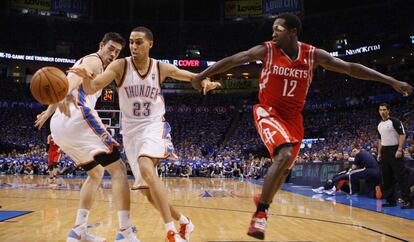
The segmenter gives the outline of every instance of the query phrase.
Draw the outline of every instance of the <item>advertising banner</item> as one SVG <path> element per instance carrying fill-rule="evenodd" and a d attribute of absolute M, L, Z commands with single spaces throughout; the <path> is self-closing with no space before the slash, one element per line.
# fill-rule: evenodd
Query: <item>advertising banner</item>
<path fill-rule="evenodd" d="M 298 13 L 302 12 L 302 8 L 303 4 L 302 5 L 302 0 L 263 0 L 263 13 L 266 15 L 275 15 L 288 12 L 298 14 Z"/>
<path fill-rule="evenodd" d="M 237 1 L 226 1 L 225 4 L 225 17 L 227 18 L 240 17 L 257 16 L 261 16 L 263 11 L 262 6 L 262 0 L 239 0 Z"/>
<path fill-rule="evenodd" d="M 32 9 L 41 10 L 47 10 L 47 11 L 51 10 L 51 0 L 11 0 L 11 7 L 18 8 Z"/>

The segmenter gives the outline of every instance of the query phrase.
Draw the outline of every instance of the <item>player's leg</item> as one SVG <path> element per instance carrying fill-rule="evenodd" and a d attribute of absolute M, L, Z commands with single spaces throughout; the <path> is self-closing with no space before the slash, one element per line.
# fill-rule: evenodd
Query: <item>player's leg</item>
<path fill-rule="evenodd" d="M 284 182 L 289 173 L 289 168 L 291 168 L 293 164 L 300 147 L 300 142 L 290 133 L 286 122 L 274 113 L 269 108 L 256 105 L 253 112 L 256 128 L 262 140 L 266 146 L 272 158 L 273 163 L 269 168 L 265 177 L 259 201 L 257 205 L 257 209 L 252 218 L 248 232 L 248 235 L 260 239 L 264 239 L 264 234 L 267 223 L 267 211 L 274 196 Z M 302 131 L 300 126 L 297 129 L 298 132 Z"/>
<path fill-rule="evenodd" d="M 99 186 L 101 183 L 104 172 L 104 168 L 94 161 L 81 166 L 86 171 L 88 176 L 81 188 L 80 193 L 80 203 L 77 212 L 76 220 L 74 226 L 71 230 L 67 238 L 66 242 L 89 241 L 106 241 L 105 238 L 95 236 L 89 233 L 87 229 L 87 224 L 90 211 L 96 194 Z"/>
<path fill-rule="evenodd" d="M 138 162 L 142 177 L 148 185 L 151 196 L 156 208 L 159 210 L 164 221 L 167 234 L 167 239 L 170 241 L 185 241 L 179 235 L 172 219 L 170 207 L 168 200 L 167 191 L 162 182 L 155 172 L 154 166 L 157 161 L 158 160 L 143 156 L 138 157 Z"/>
<path fill-rule="evenodd" d="M 259 205 L 260 203 L 269 205 L 271 203 L 274 196 L 286 179 L 288 175 L 290 170 L 288 169 L 291 163 L 292 157 L 292 144 L 285 144 L 275 149 L 275 155 L 273 159 L 273 162 L 268 171 L 265 177 L 264 182 L 262 189 L 262 194 Z M 266 211 L 258 208 L 257 212 L 261 211 Z"/>
<path fill-rule="evenodd" d="M 55 180 L 53 174 L 54 166 L 55 165 L 50 163 L 48 164 L 49 172 L 49 183 L 51 184 L 55 184 Z"/>
<path fill-rule="evenodd" d="M 48 160 L 49 176 L 49 183 L 54 185 L 55 181 L 53 174 L 54 167 L 55 165 L 53 161 L 53 155 L 54 154 L 50 153 L 48 155 Z"/>
<path fill-rule="evenodd" d="M 195 226 L 194 225 L 188 217 L 182 214 L 177 210 L 170 204 L 169 205 L 170 209 L 172 218 L 180 223 L 180 232 L 179 230 L 180 235 L 188 241 L 189 241 L 190 235 L 193 231 Z M 160 210 L 158 206 L 154 202 L 150 192 L 149 189 L 143 189 L 140 191 L 142 191 L 150 203 L 160 212 Z"/>
<path fill-rule="evenodd" d="M 58 170 L 58 166 L 57 165 L 60 159 L 61 155 L 60 153 L 57 153 L 54 160 L 54 165 L 52 173 L 54 178 L 56 179 L 57 174 Z"/>
<path fill-rule="evenodd" d="M 130 193 L 129 186 L 127 178 L 126 167 L 120 158 L 120 154 L 118 149 L 114 147 L 111 153 L 102 153 L 95 155 L 95 159 L 103 166 L 107 169 L 111 177 L 113 201 L 114 201 L 118 216 L 119 224 L 120 229 L 116 237 L 116 241 L 123 242 L 136 242 L 140 241 L 136 238 L 135 233 L 137 232 L 136 228 L 132 226 L 130 219 Z"/>
<path fill-rule="evenodd" d="M 132 190 L 148 189 L 148 186 L 143 179 L 141 175 L 141 174 L 138 163 L 134 160 L 132 160 L 128 159 L 128 162 L 131 168 L 131 170 L 134 176 L 134 183 L 131 189 Z"/>

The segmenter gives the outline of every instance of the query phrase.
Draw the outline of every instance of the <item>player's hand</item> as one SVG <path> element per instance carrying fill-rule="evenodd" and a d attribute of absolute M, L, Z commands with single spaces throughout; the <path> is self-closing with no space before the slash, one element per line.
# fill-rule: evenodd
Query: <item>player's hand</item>
<path fill-rule="evenodd" d="M 203 92 L 203 95 L 205 95 L 211 90 L 213 90 L 219 87 L 221 87 L 221 84 L 218 82 L 211 82 L 209 78 L 207 78 L 203 80 L 202 79 L 201 84 Z"/>
<path fill-rule="evenodd" d="M 400 93 L 404 96 L 408 96 L 412 94 L 413 88 L 410 84 L 406 83 L 407 82 L 396 81 L 392 86 L 396 91 Z"/>
<path fill-rule="evenodd" d="M 381 155 L 379 153 L 377 156 L 377 161 L 381 161 Z"/>
<path fill-rule="evenodd" d="M 77 108 L 79 108 L 76 98 L 73 95 L 69 94 L 69 95 L 65 97 L 62 101 L 58 103 L 58 107 L 61 112 L 68 117 L 71 117 L 70 106 L 70 104 L 72 104 Z"/>
<path fill-rule="evenodd" d="M 397 150 L 395 154 L 395 158 L 397 158 L 397 159 L 402 157 L 402 151 L 401 150 Z"/>
<path fill-rule="evenodd" d="M 44 111 L 38 115 L 37 115 L 36 119 L 37 118 L 35 122 L 35 127 L 39 129 L 40 130 L 44 124 L 53 113 L 50 113 L 50 111 L 46 110 Z"/>
<path fill-rule="evenodd" d="M 87 72 L 85 68 L 81 68 L 73 67 L 75 68 L 70 68 L 68 71 L 68 72 L 73 73 L 79 76 L 84 79 L 88 79 L 92 80 L 93 78 L 93 76 L 89 73 Z"/>
<path fill-rule="evenodd" d="M 191 81 L 192 87 L 197 90 L 201 91 L 203 88 L 201 84 L 203 80 L 203 79 L 200 74 L 198 74 L 192 78 Z"/>

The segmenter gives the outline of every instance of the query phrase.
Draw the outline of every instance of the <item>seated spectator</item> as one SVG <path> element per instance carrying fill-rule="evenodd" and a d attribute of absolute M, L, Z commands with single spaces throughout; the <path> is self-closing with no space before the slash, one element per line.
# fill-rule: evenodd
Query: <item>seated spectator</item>
<path fill-rule="evenodd" d="M 381 198 L 382 194 L 379 186 L 380 182 L 379 168 L 378 163 L 374 157 L 368 152 L 357 147 L 352 150 L 351 156 L 352 160 L 352 167 L 347 171 L 343 171 L 334 176 L 332 180 L 329 180 L 325 186 L 315 189 L 311 189 L 315 192 L 320 193 L 325 193 L 329 195 L 335 195 L 336 191 L 340 190 L 350 194 L 356 194 L 360 193 L 360 184 L 361 180 L 365 180 L 366 186 L 369 186 L 367 194 L 374 194 L 377 199 Z"/>

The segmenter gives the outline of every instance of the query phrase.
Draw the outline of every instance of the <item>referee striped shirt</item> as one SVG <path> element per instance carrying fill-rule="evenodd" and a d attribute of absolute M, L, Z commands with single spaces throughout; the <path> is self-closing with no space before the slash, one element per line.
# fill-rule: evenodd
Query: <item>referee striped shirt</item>
<path fill-rule="evenodd" d="M 401 135 L 405 135 L 405 131 L 403 125 L 401 121 L 395 118 L 391 117 L 390 117 L 386 120 L 382 120 L 378 125 L 377 129 L 381 143 L 382 146 L 394 146 L 399 145 L 399 136 Z"/>

